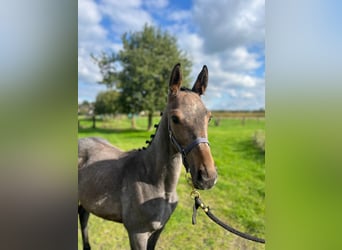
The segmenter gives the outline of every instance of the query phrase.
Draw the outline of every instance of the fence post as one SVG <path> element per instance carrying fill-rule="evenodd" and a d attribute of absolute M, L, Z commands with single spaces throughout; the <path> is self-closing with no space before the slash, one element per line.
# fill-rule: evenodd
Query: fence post
<path fill-rule="evenodd" d="M 241 122 L 244 127 L 245 123 L 245 116 L 244 117 L 243 115 L 242 120 Z"/>
<path fill-rule="evenodd" d="M 92 128 L 95 129 L 96 127 L 96 117 L 95 114 L 92 118 L 93 123 Z"/>

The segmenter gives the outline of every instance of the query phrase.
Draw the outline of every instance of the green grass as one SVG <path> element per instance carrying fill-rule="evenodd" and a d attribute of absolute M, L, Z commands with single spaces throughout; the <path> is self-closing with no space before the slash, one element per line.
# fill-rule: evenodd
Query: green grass
<path fill-rule="evenodd" d="M 223 118 L 217 128 L 214 123 L 210 124 L 208 133 L 213 157 L 217 166 L 219 175 L 218 182 L 212 190 L 200 191 L 201 198 L 205 204 L 210 206 L 213 213 L 223 221 L 239 230 L 264 238 L 265 234 L 265 167 L 264 152 L 255 142 L 256 133 L 264 135 L 265 120 L 261 118 L 244 120 Z M 179 197 L 178 205 L 161 236 L 155 249 L 265 249 L 264 245 L 244 240 L 226 231 L 211 221 L 202 210 L 198 209 L 197 223 L 194 227 L 191 223 L 193 200 L 188 196 L 191 190 L 184 179 L 185 171 L 183 170 L 177 189 Z M 98 121 L 97 126 L 103 126 L 106 128 L 91 129 L 91 122 L 82 121 L 79 137 L 98 136 L 105 138 L 115 145 L 125 150 L 143 147 L 152 132 L 146 131 L 147 118 L 137 118 L 137 130 L 130 130 L 130 121 L 124 117 L 113 121 Z M 92 215 L 89 221 L 89 236 L 93 249 L 129 249 L 128 237 L 123 225 L 103 220 Z M 81 250 L 82 241 L 79 232 L 78 239 L 78 245 Z M 155 122 L 159 122 L 159 117 L 155 117 Z"/>

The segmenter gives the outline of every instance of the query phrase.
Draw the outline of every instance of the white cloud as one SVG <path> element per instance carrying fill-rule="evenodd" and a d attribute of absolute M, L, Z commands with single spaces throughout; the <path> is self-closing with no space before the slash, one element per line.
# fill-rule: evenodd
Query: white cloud
<path fill-rule="evenodd" d="M 91 58 L 87 51 L 81 48 L 80 50 L 79 48 L 78 63 L 78 71 L 79 81 L 81 81 L 87 83 L 96 83 L 101 80 L 101 75 L 99 71 L 98 67 Z"/>
<path fill-rule="evenodd" d="M 101 19 L 101 14 L 95 2 L 91 0 L 82 0 L 78 1 L 78 21 L 79 39 L 82 43 L 83 42 L 87 40 L 101 40 L 105 38 L 107 33 L 107 31 L 100 25 Z"/>
<path fill-rule="evenodd" d="M 97 4 L 91 0 L 78 0 L 78 40 L 79 38 L 78 47 L 78 71 L 79 81 L 86 83 L 91 83 L 96 85 L 96 82 L 100 80 L 100 74 L 98 68 L 91 59 L 90 54 L 93 53 L 99 52 L 105 48 L 108 43 L 107 38 L 107 31 L 101 24 L 102 16 Z"/>
<path fill-rule="evenodd" d="M 192 16 L 192 15 L 191 11 L 184 10 L 180 10 L 176 12 L 171 12 L 167 17 L 168 20 L 172 21 L 181 22 L 187 20 L 189 20 Z"/>
<path fill-rule="evenodd" d="M 255 43 L 263 44 L 265 32 L 265 23 L 264 18 L 265 14 L 264 9 L 264 0 L 246 0 L 248 1 L 232 0 L 228 1 L 222 0 L 211 1 L 203 0 L 199 0 L 194 3 L 193 13 L 195 21 L 198 25 L 201 33 L 205 39 L 205 49 L 210 52 L 210 51 L 215 52 L 237 47 L 242 46 L 249 46 Z"/>
<path fill-rule="evenodd" d="M 85 85 L 88 87 L 92 86 L 96 89 L 97 82 L 101 80 L 101 75 L 98 67 L 91 58 L 91 54 L 97 55 L 103 51 L 113 50 L 114 51 L 119 51 L 123 45 L 109 40 L 108 35 L 110 31 L 104 28 L 101 23 L 103 19 L 103 13 L 102 13 L 99 5 L 93 0 L 79 0 L 78 5 L 78 40 L 79 38 L 78 47 L 78 71 L 79 81 L 89 85 Z"/>
<path fill-rule="evenodd" d="M 193 60 L 193 68 L 192 77 L 194 80 L 204 64 L 208 65 L 209 73 L 209 86 L 204 98 L 209 108 L 220 109 L 228 109 L 235 108 L 239 109 L 264 107 L 264 81 L 263 76 L 256 76 L 254 71 L 263 66 L 264 26 L 264 1 L 216 1 L 212 2 L 200 0 L 194 3 L 193 12 L 193 19 L 200 29 L 200 33 L 190 32 L 189 26 L 179 25 L 172 26 L 172 33 L 177 36 L 180 47 L 188 53 Z M 258 48 L 251 51 L 247 48 L 252 45 Z M 179 14 L 170 14 L 177 17 Z"/>
<path fill-rule="evenodd" d="M 256 95 L 251 92 L 245 92 L 245 91 L 241 93 L 241 97 L 249 99 L 252 98 L 256 97 L 254 96 Z"/>
<path fill-rule="evenodd" d="M 98 24 L 101 19 L 101 15 L 100 14 L 97 6 L 95 2 L 91 0 L 82 0 L 78 1 L 78 20 L 79 24 L 88 25 Z"/>
<path fill-rule="evenodd" d="M 193 63 L 193 70 L 191 77 L 195 80 L 203 65 L 207 65 L 209 70 L 209 86 L 205 95 L 204 99 L 210 109 L 239 109 L 264 107 L 264 76 L 254 72 L 263 66 L 264 44 L 264 1 L 251 0 L 247 1 L 226 1 L 222 0 L 212 1 L 197 0 L 194 4 L 192 10 L 181 10 L 173 11 L 172 1 L 162 0 L 152 0 L 148 1 L 136 0 L 126 0 L 121 2 L 106 0 L 96 2 L 89 0 L 79 0 L 79 81 L 87 83 L 81 86 L 87 88 L 91 87 L 95 92 L 102 88 L 94 83 L 100 80 L 100 74 L 96 65 L 91 61 L 90 54 L 108 50 L 117 51 L 122 48 L 120 36 L 123 32 L 140 30 L 145 23 L 161 26 L 177 38 L 179 47 L 188 54 Z M 79 95 L 95 96 L 92 90 L 82 90 Z M 104 20 L 107 26 L 103 26 Z"/>
<path fill-rule="evenodd" d="M 108 37 L 114 35 L 120 40 L 121 34 L 126 31 L 139 29 L 146 23 L 152 23 L 152 19 L 148 12 L 142 9 L 141 10 L 142 3 L 141 1 L 133 0 L 126 0 L 122 2 L 105 0 L 98 3 L 92 0 L 79 0 L 78 5 L 78 29 L 79 33 L 78 56 L 78 72 L 79 80 L 83 85 L 84 88 L 90 88 L 94 90 L 99 90 L 97 82 L 100 81 L 101 77 L 98 67 L 91 58 L 91 54 L 97 55 L 104 51 L 118 51 L 122 48 L 122 44 L 114 41 Z M 149 6 L 161 7 L 168 3 L 166 1 L 151 1 Z M 109 18 L 111 24 L 112 30 L 107 29 L 102 23 L 106 18 Z M 95 97 L 94 93 L 90 90 L 83 90 L 79 92 L 84 94 L 88 97 Z"/>
<path fill-rule="evenodd" d="M 130 31 L 136 31 L 141 29 L 145 23 L 150 24 L 154 24 L 153 19 L 147 10 L 142 9 L 142 1 L 136 0 L 115 1 L 107 0 L 103 0 L 99 5 L 99 7 L 104 16 L 110 19 L 112 24 L 112 31 L 110 32 L 114 32 L 120 36 L 125 32 Z"/>
<path fill-rule="evenodd" d="M 260 67 L 262 63 L 258 60 L 258 55 L 255 53 L 248 52 L 248 50 L 244 47 L 237 47 L 232 51 L 228 50 L 227 52 L 223 52 L 223 55 L 226 59 L 224 64 L 223 67 L 228 70 L 243 71 L 251 71 L 256 69 Z"/>
<path fill-rule="evenodd" d="M 164 8 L 168 5 L 168 0 L 144 0 L 143 3 L 147 8 L 157 9 Z"/>
<path fill-rule="evenodd" d="M 182 26 L 173 25 L 170 31 L 177 36 L 179 45 L 181 49 L 187 52 L 193 61 L 192 79 L 195 80 L 203 65 L 207 65 L 209 72 L 209 86 L 205 95 L 204 99 L 210 109 L 246 109 L 252 107 L 258 108 L 263 107 L 264 95 L 250 94 L 255 91 L 258 93 L 264 91 L 264 79 L 260 77 L 254 76 L 254 70 L 258 69 L 263 63 L 259 58 L 260 54 L 249 52 L 246 47 L 240 46 L 233 49 L 227 49 L 220 53 L 208 52 L 204 50 L 204 38 L 198 34 L 190 32 Z M 242 92 L 245 88 L 249 91 Z M 243 100 L 244 104 L 239 104 Z"/>

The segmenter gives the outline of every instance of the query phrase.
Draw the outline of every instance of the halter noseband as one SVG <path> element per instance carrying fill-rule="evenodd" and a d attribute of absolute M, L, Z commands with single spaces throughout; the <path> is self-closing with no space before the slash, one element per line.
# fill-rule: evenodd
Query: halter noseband
<path fill-rule="evenodd" d="M 180 145 L 174 136 L 170 126 L 170 122 L 168 122 L 168 127 L 169 137 L 171 141 L 171 142 L 177 149 L 180 154 L 181 152 L 183 163 L 183 164 L 185 167 L 187 172 L 189 172 L 189 166 L 187 160 L 186 162 L 186 158 L 187 154 L 191 152 L 193 148 L 200 144 L 201 143 L 206 143 L 209 145 L 210 145 L 208 139 L 203 137 L 196 138 L 194 141 L 189 144 L 184 148 Z"/>

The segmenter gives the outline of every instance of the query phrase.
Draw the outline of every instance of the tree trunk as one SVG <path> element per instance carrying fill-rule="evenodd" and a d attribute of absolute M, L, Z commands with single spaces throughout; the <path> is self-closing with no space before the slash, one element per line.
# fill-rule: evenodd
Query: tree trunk
<path fill-rule="evenodd" d="M 153 112 L 152 111 L 148 113 L 148 125 L 147 129 L 149 132 L 152 128 L 152 122 L 153 116 Z"/>
<path fill-rule="evenodd" d="M 93 123 L 92 128 L 95 129 L 96 127 L 96 117 L 95 114 L 92 118 Z"/>
<path fill-rule="evenodd" d="M 133 114 L 131 120 L 131 125 L 132 129 L 136 129 L 136 122 L 135 117 Z"/>

